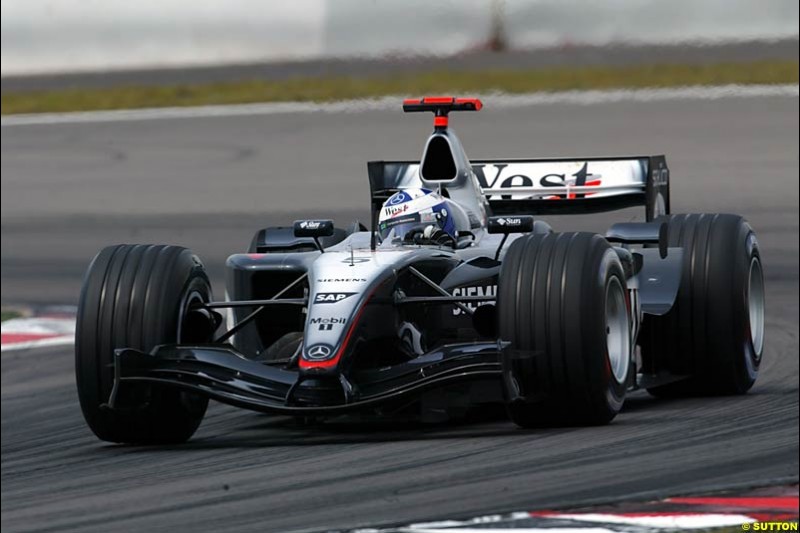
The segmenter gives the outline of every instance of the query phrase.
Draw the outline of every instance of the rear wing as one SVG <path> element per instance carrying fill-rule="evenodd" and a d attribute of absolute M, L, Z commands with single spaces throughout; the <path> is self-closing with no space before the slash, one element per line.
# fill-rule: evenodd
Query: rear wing
<path fill-rule="evenodd" d="M 553 159 L 479 160 L 470 163 L 483 195 L 487 200 L 493 215 L 515 215 L 570 214 L 603 212 L 635 206 L 645 206 L 646 221 L 670 212 L 669 189 L 669 172 L 664 155 L 647 156 Z M 419 163 L 408 161 L 373 161 L 368 163 L 368 167 L 374 213 L 391 194 L 401 188 L 423 186 L 419 174 Z"/>

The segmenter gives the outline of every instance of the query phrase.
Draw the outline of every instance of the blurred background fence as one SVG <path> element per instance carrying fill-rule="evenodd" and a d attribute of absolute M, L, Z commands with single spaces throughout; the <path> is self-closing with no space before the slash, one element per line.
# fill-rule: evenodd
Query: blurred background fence
<path fill-rule="evenodd" d="M 485 49 L 521 50 L 626 44 L 711 44 L 798 38 L 798 0 L 615 0 L 595 1 L 563 0 L 472 0 L 446 1 L 406 0 L 399 2 L 348 0 L 293 0 L 285 3 L 256 0 L 207 1 L 203 0 L 3 0 L 2 5 L 2 76 L 272 62 L 332 58 L 371 58 L 446 55 Z"/>

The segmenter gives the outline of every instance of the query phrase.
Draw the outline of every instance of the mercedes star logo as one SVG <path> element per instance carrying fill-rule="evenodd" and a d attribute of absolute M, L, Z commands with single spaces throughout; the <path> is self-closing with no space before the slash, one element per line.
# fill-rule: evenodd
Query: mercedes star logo
<path fill-rule="evenodd" d="M 405 193 L 401 192 L 399 192 L 391 198 L 390 199 L 388 203 L 388 205 L 396 205 L 401 203 L 405 201 L 406 197 Z"/>
<path fill-rule="evenodd" d="M 330 346 L 323 344 L 317 344 L 313 345 L 307 349 L 306 354 L 310 359 L 325 359 L 330 356 L 332 352 L 332 348 Z"/>

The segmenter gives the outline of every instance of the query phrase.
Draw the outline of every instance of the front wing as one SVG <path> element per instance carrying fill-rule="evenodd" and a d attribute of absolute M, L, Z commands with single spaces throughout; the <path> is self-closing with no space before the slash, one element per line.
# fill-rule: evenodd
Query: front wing
<path fill-rule="evenodd" d="M 293 415 L 337 414 L 374 408 L 399 400 L 411 399 L 428 390 L 459 382 L 491 378 L 501 378 L 501 359 L 508 343 L 492 342 L 447 345 L 404 363 L 384 368 L 354 371 L 350 375 L 289 370 L 247 359 L 230 345 L 161 345 L 148 353 L 132 349 L 123 349 L 115 351 L 114 368 L 115 376 L 113 389 L 107 405 L 110 409 L 126 409 L 124 389 L 141 385 L 175 387 L 200 394 L 224 403 L 257 411 Z"/>

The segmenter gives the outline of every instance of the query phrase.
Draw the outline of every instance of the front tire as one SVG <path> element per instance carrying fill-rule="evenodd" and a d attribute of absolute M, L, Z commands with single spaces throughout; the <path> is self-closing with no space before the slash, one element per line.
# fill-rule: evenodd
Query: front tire
<path fill-rule="evenodd" d="M 606 424 L 614 418 L 623 404 L 629 379 L 631 356 L 631 323 L 626 278 L 618 255 L 603 237 L 589 233 L 549 233 L 522 237 L 513 242 L 506 253 L 499 277 L 498 296 L 498 331 L 502 340 L 512 342 L 503 359 L 504 385 L 509 415 L 516 424 L 523 427 Z"/>
<path fill-rule="evenodd" d="M 202 264 L 188 249 L 174 246 L 140 245 L 117 245 L 104 248 L 93 260 L 85 277 L 78 308 L 75 351 L 76 377 L 79 399 L 85 420 L 97 437 L 106 441 L 121 443 L 174 443 L 186 441 L 196 430 L 204 415 L 208 400 L 203 397 L 178 390 L 148 386 L 128 387 L 125 409 L 111 410 L 106 407 L 113 384 L 113 357 L 116 349 L 128 347 L 147 352 L 157 345 L 180 342 L 206 342 L 213 333 L 213 319 L 191 309 L 199 303 L 211 300 L 210 284 Z"/>
<path fill-rule="evenodd" d="M 666 315 L 649 317 L 644 320 L 641 345 L 644 362 L 654 369 L 665 368 L 674 374 L 691 376 L 686 380 L 648 389 L 653 395 L 670 397 L 715 394 L 742 394 L 748 391 L 756 380 L 763 353 L 765 309 L 763 276 L 759 249 L 755 234 L 749 224 L 740 216 L 728 214 L 690 214 L 667 217 L 669 246 L 683 248 L 681 284 L 674 306 Z"/>

